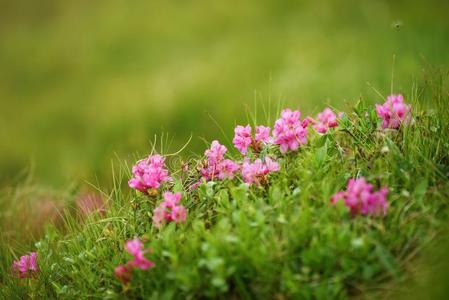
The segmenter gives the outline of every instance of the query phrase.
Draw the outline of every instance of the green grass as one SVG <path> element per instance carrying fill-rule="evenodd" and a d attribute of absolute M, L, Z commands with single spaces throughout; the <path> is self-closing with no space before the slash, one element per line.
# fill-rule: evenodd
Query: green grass
<path fill-rule="evenodd" d="M 82 222 L 73 212 L 65 214 L 63 226 L 48 228 L 40 241 L 15 249 L 4 242 L 0 243 L 1 259 L 0 273 L 1 291 L 6 299 L 19 299 L 23 297 L 78 299 L 116 299 L 120 298 L 153 299 L 219 298 L 224 299 L 321 299 L 378 296 L 391 297 L 403 289 L 399 284 L 416 275 L 415 266 L 422 255 L 445 230 L 448 218 L 449 172 L 449 102 L 446 74 L 438 73 L 423 77 L 424 81 L 414 86 L 404 97 L 413 107 L 413 124 L 398 130 L 379 131 L 379 121 L 371 104 L 361 101 L 348 111 L 337 129 L 324 136 L 311 133 L 308 144 L 295 153 L 281 155 L 275 147 L 269 151 L 280 158 L 281 172 L 270 175 L 268 187 L 248 187 L 238 179 L 202 184 L 198 190 L 187 191 L 187 177 L 176 176 L 174 183 L 163 188 L 184 192 L 183 204 L 189 209 L 187 222 L 177 226 L 172 223 L 158 230 L 151 225 L 151 212 L 160 197 L 150 198 L 134 193 L 125 187 L 130 172 L 126 164 L 115 168 L 114 188 L 106 192 L 109 208 L 104 218 L 94 215 Z M 334 192 L 343 189 L 348 178 L 364 176 L 376 186 L 388 185 L 390 207 L 386 217 L 351 217 L 344 206 L 331 206 L 329 199 Z M 129 287 L 124 290 L 113 274 L 113 267 L 129 259 L 123 248 L 125 240 L 140 236 L 153 251 L 148 256 L 157 266 L 149 271 L 136 271 Z M 8 271 L 13 258 L 32 250 L 38 250 L 41 272 L 36 279 L 27 281 L 13 278 Z M 170 157 L 171 172 L 177 172 L 181 166 L 176 157 Z M 195 176 L 194 168 L 196 161 L 192 159 L 191 176 Z M 232 128 L 226 127 L 226 132 L 232 132 Z"/>
<path fill-rule="evenodd" d="M 408 92 L 409 83 L 420 77 L 421 69 L 429 63 L 447 66 L 449 59 L 449 24 L 447 20 L 448 3 L 440 0 L 422 1 L 281 1 L 187 1 L 130 1 L 123 0 L 93 1 L 15 0 L 1 5 L 0 14 L 0 151 L 0 185 L 7 186 L 14 183 L 18 172 L 30 170 L 38 183 L 57 188 L 85 179 L 95 183 L 97 176 L 102 185 L 110 183 L 109 165 L 116 152 L 120 158 L 129 158 L 131 152 L 146 153 L 154 134 L 169 133 L 173 139 L 172 148 L 177 149 L 193 133 L 195 139 L 187 151 L 197 153 L 204 148 L 197 137 L 216 138 L 219 132 L 208 117 L 210 113 L 225 129 L 245 120 L 244 104 L 252 108 L 254 100 L 279 99 L 291 106 L 299 106 L 306 113 L 316 113 L 325 102 L 343 109 L 345 101 L 352 104 L 363 94 L 369 104 L 379 100 L 367 85 L 367 81 L 380 90 L 389 92 L 394 54 L 395 90 Z"/>

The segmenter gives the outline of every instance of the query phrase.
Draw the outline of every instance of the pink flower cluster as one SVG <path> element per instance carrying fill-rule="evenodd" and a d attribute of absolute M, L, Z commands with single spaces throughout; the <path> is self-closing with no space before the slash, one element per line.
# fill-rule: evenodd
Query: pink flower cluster
<path fill-rule="evenodd" d="M 235 136 L 234 134 L 233 143 L 234 145 L 244 156 L 247 152 L 248 147 L 252 146 L 253 150 L 258 151 L 262 143 L 268 143 L 271 141 L 270 134 L 271 128 L 263 126 L 257 126 L 255 130 L 255 135 L 253 139 L 251 132 L 252 130 L 249 125 L 245 126 L 237 125 L 234 130 Z"/>
<path fill-rule="evenodd" d="M 205 153 L 207 160 L 206 166 L 201 169 L 201 173 L 202 177 L 209 181 L 217 178 L 221 180 L 228 178 L 229 179 L 233 179 L 234 175 L 239 169 L 239 165 L 233 161 L 229 159 L 224 159 L 224 155 L 227 151 L 227 148 L 223 145 L 221 145 L 218 141 L 214 140 L 211 145 L 211 148 L 206 150 Z"/>
<path fill-rule="evenodd" d="M 115 268 L 114 273 L 117 279 L 121 281 L 123 284 L 127 284 L 131 279 L 133 270 L 137 268 L 137 269 L 146 270 L 155 266 L 154 262 L 147 259 L 143 254 L 150 252 L 150 249 L 143 249 L 144 245 L 139 239 L 135 238 L 135 239 L 127 241 L 125 244 L 125 250 L 134 257 L 130 260 L 124 265 L 119 265 Z"/>
<path fill-rule="evenodd" d="M 285 153 L 289 151 L 296 151 L 300 145 L 307 143 L 307 128 L 309 121 L 307 118 L 302 121 L 300 119 L 300 110 L 293 111 L 287 108 L 281 112 L 281 118 L 276 121 L 274 127 L 273 133 L 274 137 L 274 143 L 280 145 L 280 149 L 281 153 Z"/>
<path fill-rule="evenodd" d="M 15 275 L 20 278 L 28 278 L 34 276 L 39 270 L 37 262 L 37 253 L 32 251 L 29 255 L 25 255 L 21 256 L 19 260 L 14 261 L 12 266 L 12 270 Z"/>
<path fill-rule="evenodd" d="M 171 180 L 168 174 L 168 170 L 166 169 L 164 163 L 166 159 L 159 155 L 150 155 L 150 156 L 137 162 L 135 166 L 132 167 L 133 178 L 130 179 L 128 183 L 130 187 L 135 189 L 144 193 L 148 193 L 148 189 L 158 189 L 162 183 Z"/>
<path fill-rule="evenodd" d="M 326 108 L 321 112 L 317 115 L 318 122 L 317 120 L 313 126 L 313 128 L 319 133 L 323 134 L 327 132 L 329 128 L 336 127 L 338 124 L 337 120 L 337 116 L 330 108 Z"/>
<path fill-rule="evenodd" d="M 372 184 L 367 183 L 364 177 L 357 179 L 350 179 L 348 182 L 346 191 L 340 191 L 331 197 L 331 201 L 334 205 L 337 201 L 343 200 L 346 206 L 349 208 L 352 215 L 362 214 L 363 215 L 386 215 L 388 207 L 387 198 L 388 192 L 388 188 L 384 187 L 377 191 L 373 191 L 373 187 Z"/>
<path fill-rule="evenodd" d="M 275 172 L 279 171 L 279 164 L 268 157 L 265 157 L 264 163 L 261 159 L 256 159 L 252 164 L 247 157 L 242 164 L 242 176 L 245 183 L 259 185 L 262 183 L 268 182 L 267 181 L 266 175 L 271 172 Z"/>
<path fill-rule="evenodd" d="M 254 183 L 258 185 L 263 182 L 267 181 L 266 175 L 271 172 L 275 172 L 279 170 L 279 164 L 268 157 L 265 158 L 264 162 L 257 158 L 252 164 L 246 156 L 242 165 L 233 161 L 228 159 L 224 159 L 224 155 L 227 151 L 226 147 L 222 145 L 217 141 L 213 141 L 210 149 L 205 150 L 205 154 L 207 158 L 207 166 L 201 169 L 201 176 L 207 180 L 213 180 L 214 178 L 223 179 L 227 178 L 232 179 L 235 175 L 235 173 L 241 169 L 244 182 L 251 184 Z M 258 125 L 259 130 L 256 131 L 257 138 L 257 142 L 264 142 L 268 141 L 270 128 Z M 245 127 L 240 126 L 240 130 L 236 128 L 236 132 L 243 130 L 251 132 L 251 128 L 249 126 Z M 192 186 L 196 187 L 201 182 L 198 182 Z"/>
<path fill-rule="evenodd" d="M 410 112 L 410 105 L 405 104 L 404 100 L 402 95 L 389 95 L 385 103 L 381 105 L 376 103 L 376 111 L 378 116 L 383 119 L 382 128 L 390 128 L 394 129 L 399 128 L 402 122 L 407 125 L 410 121 L 411 117 Z"/>
<path fill-rule="evenodd" d="M 153 223 L 156 227 L 160 227 L 164 222 L 170 222 L 172 221 L 176 223 L 181 223 L 185 221 L 187 216 L 187 212 L 185 206 L 179 205 L 182 195 L 178 191 L 177 193 L 165 192 L 163 196 L 165 200 L 161 202 L 158 207 L 155 208 L 153 212 Z"/>

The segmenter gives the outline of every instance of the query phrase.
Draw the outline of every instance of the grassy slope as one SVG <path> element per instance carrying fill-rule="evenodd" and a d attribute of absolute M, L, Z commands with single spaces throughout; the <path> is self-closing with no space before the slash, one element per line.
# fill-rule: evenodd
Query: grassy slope
<path fill-rule="evenodd" d="M 447 90 L 443 89 L 443 77 L 434 76 L 405 97 L 413 106 L 414 124 L 398 131 L 380 132 L 373 107 L 360 103 L 345 117 L 337 131 L 321 137 L 311 132 L 309 143 L 296 154 L 280 155 L 281 172 L 270 177 L 270 186 L 265 188 L 247 187 L 237 180 L 205 184 L 194 192 L 186 192 L 183 202 L 189 209 L 188 221 L 179 227 L 171 224 L 160 230 L 152 228 L 150 216 L 154 201 L 122 189 L 129 174 L 124 166 L 115 178 L 116 188 L 109 193 L 110 210 L 105 218 L 92 217 L 83 223 L 68 214 L 64 229 L 49 229 L 43 239 L 35 245 L 40 255 L 39 260 L 42 271 L 38 278 L 28 283 L 8 276 L 12 255 L 4 242 L 0 247 L 2 292 L 9 300 L 29 295 L 41 298 L 87 298 L 151 297 L 155 299 L 196 297 L 279 298 L 344 298 L 362 293 L 382 291 L 385 296 L 385 283 L 398 282 L 410 274 L 415 259 L 443 228 L 442 221 L 447 220 L 447 208 L 449 160 L 449 108 Z M 349 177 L 364 176 L 377 186 L 388 185 L 390 189 L 389 200 L 391 206 L 386 218 L 350 217 L 344 207 L 332 207 L 328 199 L 334 192 L 343 188 Z M 129 259 L 122 249 L 124 241 L 135 236 L 143 237 L 154 251 L 148 256 L 157 264 L 153 270 L 136 272 L 130 288 L 124 291 L 112 273 L 114 266 Z M 186 178 L 175 181 L 174 190 L 183 190 Z"/>

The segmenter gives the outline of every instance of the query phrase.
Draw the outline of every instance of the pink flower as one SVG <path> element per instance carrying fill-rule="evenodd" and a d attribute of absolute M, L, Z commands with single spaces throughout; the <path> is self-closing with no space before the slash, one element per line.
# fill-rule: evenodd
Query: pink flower
<path fill-rule="evenodd" d="M 144 254 L 149 251 L 149 249 L 145 250 L 143 249 L 144 245 L 143 244 L 139 239 L 135 238 L 135 239 L 127 241 L 125 244 L 125 250 L 133 256 L 134 256 L 134 259 L 130 261 L 130 264 L 134 267 L 141 268 L 139 269 L 145 270 L 154 266 L 154 263 L 145 258 Z"/>
<path fill-rule="evenodd" d="M 31 252 L 29 259 L 29 270 L 33 272 L 35 272 L 39 271 L 39 269 L 37 263 L 37 253 L 35 252 Z"/>
<path fill-rule="evenodd" d="M 153 216 L 152 218 L 154 226 L 158 228 L 162 225 L 165 219 L 165 208 L 160 206 L 158 207 L 156 207 L 153 211 Z"/>
<path fill-rule="evenodd" d="M 158 228 L 165 222 L 169 222 L 173 221 L 176 223 L 180 223 L 186 221 L 187 212 L 184 206 L 179 205 L 182 195 L 178 191 L 177 193 L 165 192 L 164 195 L 164 201 L 161 202 L 158 207 L 155 208 L 153 212 L 153 222 L 154 226 Z"/>
<path fill-rule="evenodd" d="M 255 141 L 266 143 L 269 143 L 271 139 L 270 137 L 270 133 L 271 129 L 270 127 L 261 126 L 257 126 L 256 129 L 255 137 Z"/>
<path fill-rule="evenodd" d="M 159 188 L 162 183 L 172 179 L 168 176 L 168 171 L 164 165 L 165 158 L 159 155 L 152 155 L 145 159 L 138 161 L 134 167 L 132 168 L 133 178 L 130 179 L 128 183 L 130 187 L 140 191 L 147 194 L 148 189 L 152 188 L 156 189 Z"/>
<path fill-rule="evenodd" d="M 262 164 L 261 160 L 257 159 L 254 163 L 250 163 L 250 161 L 246 159 L 243 163 L 242 168 L 242 175 L 244 182 L 251 184 L 254 183 L 259 184 L 259 180 L 258 178 L 260 175 L 260 171 Z"/>
<path fill-rule="evenodd" d="M 289 109 L 284 109 L 281 114 L 281 118 L 276 121 L 273 132 L 274 138 L 275 138 L 274 143 L 280 145 L 280 151 L 283 153 L 290 151 L 288 150 L 295 151 L 298 149 L 300 145 L 307 143 L 307 128 L 308 122 L 301 122 L 300 118 L 300 114 L 299 110 L 293 111 Z"/>
<path fill-rule="evenodd" d="M 26 275 L 26 274 L 28 270 L 28 263 L 29 259 L 28 255 L 23 255 L 25 256 L 21 256 L 19 260 L 13 262 L 13 271 L 16 271 L 19 276 L 22 277 L 22 276 L 22 275 Z M 23 276 L 24 278 L 25 277 L 27 276 Z"/>
<path fill-rule="evenodd" d="M 270 172 L 275 172 L 279 171 L 279 164 L 271 159 L 270 157 L 265 157 L 265 169 L 263 170 L 264 174 L 264 175 L 269 173 Z"/>
<path fill-rule="evenodd" d="M 149 268 L 154 266 L 154 263 L 145 258 L 144 254 L 150 252 L 150 249 L 143 249 L 144 245 L 143 244 L 139 239 L 135 238 L 135 239 L 127 241 L 125 244 L 125 250 L 134 257 L 134 259 L 129 261 L 129 264 L 134 267 L 141 268 L 139 269 L 145 270 Z"/>
<path fill-rule="evenodd" d="M 227 151 L 227 148 L 223 145 L 222 145 L 216 140 L 214 140 L 211 145 L 211 148 L 206 150 L 205 153 L 206 156 L 210 165 L 212 165 L 216 164 L 224 159 L 224 155 Z"/>
<path fill-rule="evenodd" d="M 381 105 L 376 103 L 376 110 L 378 117 L 383 118 L 382 128 L 390 128 L 394 129 L 398 128 L 402 123 L 406 125 L 410 122 L 411 118 L 410 111 L 410 105 L 405 104 L 404 100 L 402 95 L 389 95 L 385 103 Z"/>
<path fill-rule="evenodd" d="M 343 200 L 346 206 L 349 208 L 352 215 L 360 214 L 365 215 L 386 215 L 388 207 L 387 199 L 388 192 L 388 188 L 384 187 L 377 191 L 373 191 L 373 186 L 366 182 L 365 178 L 363 177 L 357 179 L 349 179 L 346 191 L 342 191 L 338 192 L 331 197 L 331 201 L 334 205 L 337 201 Z"/>
<path fill-rule="evenodd" d="M 124 265 L 118 265 L 114 270 L 114 274 L 116 278 L 124 284 L 127 284 L 131 279 L 133 270 L 137 268 L 137 269 L 146 270 L 155 266 L 154 262 L 147 259 L 144 255 L 145 253 L 149 253 L 151 249 L 144 249 L 144 244 L 138 239 L 136 238 L 132 240 L 128 240 L 125 244 L 125 250 L 134 257 L 130 260 Z"/>
<path fill-rule="evenodd" d="M 216 164 L 212 165 L 210 165 L 206 166 L 200 170 L 201 176 L 207 181 L 213 180 L 213 179 L 218 177 L 218 165 Z"/>
<path fill-rule="evenodd" d="M 118 265 L 114 270 L 114 274 L 117 279 L 124 284 L 125 284 L 129 283 L 132 277 L 132 268 L 122 265 Z"/>
<path fill-rule="evenodd" d="M 251 134 L 251 129 L 250 125 L 244 126 L 239 125 L 234 129 L 235 134 L 233 140 L 234 145 L 242 154 L 246 154 L 249 146 L 251 146 L 253 150 L 257 152 L 260 151 L 260 147 L 264 144 L 270 143 L 271 141 L 270 133 L 271 129 L 269 127 L 261 126 L 256 127 L 254 139 Z"/>
<path fill-rule="evenodd" d="M 227 151 L 226 146 L 220 145 L 218 141 L 213 141 L 210 149 L 206 150 L 205 154 L 207 158 L 207 163 L 200 171 L 202 177 L 209 181 L 217 178 L 222 180 L 226 178 L 231 179 L 233 178 L 235 172 L 237 172 L 239 168 L 238 164 L 228 159 L 224 160 L 224 155 Z"/>
<path fill-rule="evenodd" d="M 130 254 L 134 256 L 136 256 L 143 251 L 144 244 L 138 239 L 136 237 L 135 239 L 127 241 L 125 244 L 125 250 Z"/>
<path fill-rule="evenodd" d="M 279 164 L 268 157 L 266 157 L 263 163 L 261 159 L 257 159 L 252 163 L 247 159 L 243 162 L 242 169 L 242 176 L 245 183 L 252 184 L 260 185 L 262 183 L 267 181 L 266 175 L 271 172 L 275 172 L 279 171 Z"/>
<path fill-rule="evenodd" d="M 336 114 L 329 108 L 325 108 L 322 112 L 319 113 L 317 117 L 318 117 L 319 121 L 329 127 L 335 127 L 338 125 L 337 118 Z"/>
<path fill-rule="evenodd" d="M 293 111 L 291 109 L 287 108 L 288 109 L 284 109 L 281 113 L 281 118 L 286 124 L 293 125 L 297 123 L 299 121 L 300 117 L 300 112 L 299 110 Z"/>
<path fill-rule="evenodd" d="M 246 154 L 247 150 L 247 148 L 251 145 L 252 141 L 251 132 L 251 127 L 248 125 L 244 127 L 245 126 L 237 125 L 234 130 L 235 134 L 233 139 L 233 143 L 234 145 L 242 154 Z"/>
<path fill-rule="evenodd" d="M 301 123 L 301 125 L 304 129 L 305 128 L 314 120 L 310 117 L 306 117 Z"/>
<path fill-rule="evenodd" d="M 317 119 L 320 120 L 313 125 L 313 126 L 316 131 L 323 134 L 326 133 L 329 128 L 336 127 L 338 124 L 337 119 L 337 115 L 329 108 L 325 108 L 323 111 L 318 114 Z"/>
<path fill-rule="evenodd" d="M 176 223 L 180 223 L 185 222 L 187 214 L 186 210 L 184 206 L 175 206 L 171 211 L 171 219 Z"/>
<path fill-rule="evenodd" d="M 131 260 L 131 263 L 133 266 L 142 270 L 146 270 L 155 266 L 154 262 L 151 261 L 146 258 L 145 257 L 143 252 L 141 252 L 137 254 L 133 260 Z"/>
<path fill-rule="evenodd" d="M 233 161 L 229 159 L 225 159 L 227 160 L 224 160 L 219 164 L 217 168 L 218 172 L 218 178 L 222 180 L 226 178 L 229 179 L 233 179 L 234 175 L 240 168 L 238 164 Z"/>
<path fill-rule="evenodd" d="M 165 192 L 163 195 L 165 202 L 164 200 L 164 204 L 166 208 L 173 208 L 177 206 L 177 205 L 180 201 L 182 197 L 181 193 L 179 192 L 173 193 L 169 192 Z"/>
<path fill-rule="evenodd" d="M 134 258 L 131 262 L 131 264 L 135 267 L 145 270 L 155 265 L 154 264 L 154 263 L 145 258 L 144 253 L 149 252 L 149 250 L 145 250 L 143 249 L 144 245 L 143 244 L 139 239 L 135 238 L 135 239 L 127 241 L 125 245 L 125 250 L 133 256 L 134 256 Z"/>
<path fill-rule="evenodd" d="M 34 276 L 35 273 L 39 272 L 39 270 L 37 262 L 37 254 L 36 252 L 32 252 L 28 255 L 21 256 L 19 260 L 13 262 L 12 269 L 14 274 L 20 278 L 25 278 Z"/>
<path fill-rule="evenodd" d="M 327 132 L 328 128 L 329 127 L 327 127 L 322 123 L 318 123 L 313 126 L 315 130 L 319 133 L 323 134 Z"/>

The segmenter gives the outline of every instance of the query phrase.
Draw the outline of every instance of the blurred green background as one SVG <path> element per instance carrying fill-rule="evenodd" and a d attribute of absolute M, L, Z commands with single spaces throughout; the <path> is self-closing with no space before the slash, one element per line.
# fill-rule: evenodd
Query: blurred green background
<path fill-rule="evenodd" d="M 8 185 L 24 172 L 31 172 L 38 183 L 56 187 L 74 180 L 109 181 L 111 158 L 131 158 L 135 153 L 146 154 L 154 134 L 169 133 L 173 151 L 194 134 L 185 154 L 204 151 L 204 142 L 200 139 L 225 138 L 210 116 L 232 137 L 233 124 L 246 122 L 246 107 L 253 108 L 256 99 L 259 108 L 271 99 L 272 104 L 282 101 L 307 113 L 315 113 L 327 103 L 341 109 L 345 102 L 354 102 L 361 96 L 372 102 L 381 100 L 368 86 L 368 82 L 385 94 L 390 93 L 391 73 L 395 54 L 394 77 L 395 91 L 407 93 L 426 64 L 447 66 L 449 61 L 449 1 L 232 1 L 101 1 L 16 0 L 0 2 L 0 185 Z"/>

